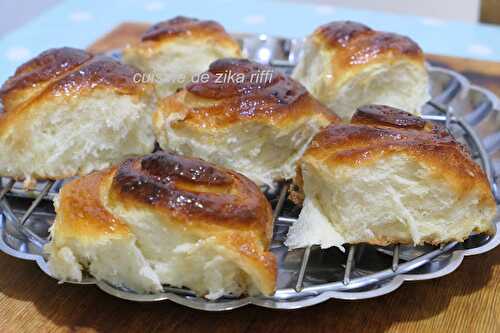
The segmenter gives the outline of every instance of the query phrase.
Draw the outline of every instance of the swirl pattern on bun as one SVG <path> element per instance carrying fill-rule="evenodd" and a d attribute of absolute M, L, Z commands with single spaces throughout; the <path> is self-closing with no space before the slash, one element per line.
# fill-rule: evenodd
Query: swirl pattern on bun
<path fill-rule="evenodd" d="M 230 36 L 219 23 L 212 21 L 206 21 L 184 17 L 175 17 L 175 18 L 155 24 L 143 34 L 140 42 L 128 46 L 123 53 L 124 62 L 135 66 L 144 72 L 148 81 L 154 81 L 158 95 L 163 97 L 175 93 L 177 89 L 181 88 L 190 83 L 193 77 L 207 69 L 210 63 L 219 58 L 232 57 L 241 57 L 240 47 L 237 41 Z"/>
<path fill-rule="evenodd" d="M 385 106 L 361 107 L 352 119 L 354 124 L 330 126 L 318 133 L 298 164 L 299 172 L 294 183 L 303 191 L 293 198 L 306 197 L 298 222 L 291 227 L 286 244 L 292 248 L 318 244 L 323 247 L 338 246 L 347 243 L 366 243 L 380 245 L 399 244 L 438 244 L 453 241 L 462 241 L 474 232 L 491 233 L 493 226 L 491 222 L 495 214 L 496 206 L 485 174 L 464 149 L 443 127 L 430 124 L 411 114 Z"/>
<path fill-rule="evenodd" d="M 242 175 L 201 160 L 179 156 L 168 152 L 160 152 L 140 158 L 130 159 L 118 166 L 77 179 L 65 185 L 62 189 L 56 206 L 57 217 L 51 232 L 52 240 L 47 249 L 50 254 L 49 265 L 53 274 L 61 280 L 81 280 L 83 270 L 87 270 L 98 279 L 141 292 L 160 292 L 163 284 L 190 288 L 200 295 L 213 299 L 224 295 L 259 294 L 273 294 L 276 281 L 276 263 L 274 255 L 268 251 L 272 235 L 272 211 L 269 203 L 256 185 Z"/>
<path fill-rule="evenodd" d="M 307 92 L 301 84 L 272 68 L 246 60 L 238 59 L 221 59 L 211 64 L 209 70 L 199 77 L 205 81 L 191 84 L 174 95 L 161 100 L 158 108 L 153 117 L 153 123 L 156 136 L 162 148 L 175 150 L 183 155 L 196 156 L 225 166 L 242 173 L 259 184 L 270 184 L 275 180 L 291 178 L 295 172 L 295 163 L 315 134 L 323 127 L 333 122 L 339 122 L 338 118 L 311 96 Z"/>
<path fill-rule="evenodd" d="M 58 179 L 84 174 L 107 167 L 128 157 L 151 152 L 154 146 L 154 138 L 151 127 L 151 114 L 155 102 L 153 86 L 146 84 L 134 83 L 134 76 L 140 74 L 135 68 L 125 65 L 105 56 L 95 56 L 85 51 L 71 48 L 60 48 L 47 50 L 18 68 L 14 75 L 5 82 L 0 90 L 0 95 L 4 108 L 0 116 L 0 175 L 13 177 L 17 179 Z"/>
<path fill-rule="evenodd" d="M 337 21 L 320 26 L 308 37 L 304 46 L 304 53 L 293 73 L 292 77 L 301 82 L 313 95 L 339 115 L 343 120 L 348 122 L 358 106 L 369 104 L 383 104 L 406 110 L 414 114 L 419 114 L 421 108 L 429 99 L 429 92 L 428 75 L 426 71 L 423 53 L 419 46 L 410 38 L 392 33 L 376 31 L 362 24 L 350 21 Z"/>

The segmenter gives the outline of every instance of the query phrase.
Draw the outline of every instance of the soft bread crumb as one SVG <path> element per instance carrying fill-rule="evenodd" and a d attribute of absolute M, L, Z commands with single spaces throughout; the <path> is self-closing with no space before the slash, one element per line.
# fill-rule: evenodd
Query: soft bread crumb
<path fill-rule="evenodd" d="M 64 245 L 59 245 L 57 241 L 51 243 L 46 247 L 46 251 L 50 254 L 48 265 L 51 272 L 59 279 L 65 281 L 82 281 L 83 271 L 87 270 L 95 277 L 99 280 L 104 280 L 114 285 L 127 287 L 134 290 L 144 292 L 158 292 L 162 290 L 160 281 L 143 256 L 141 252 L 137 247 L 133 238 L 127 239 L 119 239 L 99 240 L 82 244 L 76 240 L 64 240 Z M 51 233 L 53 237 L 57 237 L 57 231 Z"/>
<path fill-rule="evenodd" d="M 157 276 L 161 283 L 179 287 L 187 287 L 208 298 L 212 298 L 216 295 L 240 295 L 246 290 L 249 283 L 247 275 L 233 262 L 224 255 L 225 248 L 218 246 L 214 237 L 201 238 L 188 234 L 174 225 L 170 226 L 155 215 L 137 211 L 130 212 L 118 205 L 110 209 L 114 215 L 119 216 L 126 221 L 131 231 L 137 238 L 137 245 Z"/>
<path fill-rule="evenodd" d="M 100 170 L 129 157 L 149 153 L 154 149 L 154 136 L 151 126 L 152 101 L 140 100 L 135 96 L 123 95 L 96 88 L 91 94 L 70 99 L 62 105 L 58 99 L 50 99 L 37 107 L 36 117 L 30 118 L 30 123 L 25 125 L 23 135 L 19 139 L 19 133 L 11 133 L 2 138 L 0 145 L 0 173 L 19 179 L 25 178 L 28 186 L 35 178 L 48 178 L 59 179 L 77 175 L 83 175 L 95 170 Z"/>
<path fill-rule="evenodd" d="M 211 162 L 236 170 L 249 178 L 259 185 L 273 186 L 275 179 L 291 179 L 295 174 L 296 161 L 300 158 L 314 136 L 324 124 L 319 121 L 313 121 L 303 124 L 299 122 L 278 134 L 278 130 L 274 126 L 253 122 L 243 122 L 221 131 L 217 131 L 212 134 L 207 131 L 199 131 L 195 129 L 173 125 L 182 118 L 183 114 L 173 113 L 168 117 L 161 119 L 155 127 L 155 132 L 161 147 L 165 149 L 172 149 L 183 155 L 190 156 L 196 156 Z M 157 113 L 158 118 L 163 117 L 162 113 Z"/>
<path fill-rule="evenodd" d="M 194 80 L 200 80 L 197 76 L 207 70 L 210 64 L 217 59 L 226 58 L 237 58 L 241 57 L 240 50 L 233 48 L 228 48 L 215 43 L 207 42 L 201 43 L 197 40 L 180 39 L 174 43 L 165 43 L 158 46 L 152 51 L 148 53 L 140 52 L 143 50 L 132 47 L 125 49 L 123 56 L 124 63 L 135 66 L 145 73 L 145 79 L 150 83 L 155 83 L 156 92 L 161 97 L 172 95 L 179 89 L 190 83 Z"/>
<path fill-rule="evenodd" d="M 82 281 L 82 271 L 87 271 L 99 280 L 104 280 L 113 285 L 126 287 L 140 293 L 154 293 L 163 291 L 162 284 L 181 288 L 186 287 L 209 299 L 215 299 L 226 295 L 259 294 L 258 281 L 253 281 L 249 274 L 236 262 L 231 250 L 219 244 L 215 237 L 204 238 L 196 236 L 156 215 L 144 210 L 130 210 L 117 203 L 111 205 L 107 203 L 105 195 L 101 192 L 101 200 L 111 214 L 127 224 L 128 233 L 118 232 L 91 234 L 87 231 L 71 236 L 61 229 L 68 221 L 57 220 L 51 230 L 52 241 L 47 245 L 46 250 L 49 254 L 49 268 L 53 275 L 62 281 Z M 59 196 L 55 204 L 58 214 L 62 211 L 61 205 L 69 204 L 69 199 Z M 57 215 L 58 219 L 64 219 L 61 215 Z M 70 227 L 70 232 L 74 232 L 74 227 Z"/>
<path fill-rule="evenodd" d="M 350 74 L 351 68 L 340 68 L 337 72 L 333 72 L 328 57 L 322 48 L 315 45 L 311 40 L 305 42 L 304 54 L 299 63 L 294 70 L 292 77 L 303 84 L 311 94 L 342 118 L 346 122 L 350 120 L 357 107 L 368 104 L 380 104 L 387 105 L 405 110 L 416 115 L 420 114 L 422 106 L 430 99 L 428 75 L 424 65 L 403 58 L 363 65 L 362 69 Z"/>
<path fill-rule="evenodd" d="M 345 239 L 341 236 L 321 211 L 318 207 L 318 205 L 313 199 L 307 198 L 304 202 L 298 221 L 291 226 L 289 232 L 285 245 L 292 249 L 306 247 L 312 244 L 319 244 L 323 248 L 328 248 L 333 246 L 337 246 L 343 250 L 342 244 L 346 243 Z"/>
<path fill-rule="evenodd" d="M 368 243 L 382 245 L 400 243 L 419 245 L 426 243 L 437 244 L 452 241 L 462 241 L 475 231 L 483 232 L 491 230 L 491 220 L 495 213 L 489 206 L 485 206 L 479 201 L 480 195 L 477 188 L 473 188 L 466 194 L 458 196 L 447 183 L 433 175 L 431 170 L 424 165 L 403 154 L 394 154 L 368 165 L 341 166 L 334 168 L 329 168 L 319 163 L 303 162 L 301 166 L 304 185 L 305 199 L 304 207 L 297 222 L 290 228 L 286 243 L 291 248 L 295 248 L 319 244 L 322 248 L 334 246 L 340 247 L 344 244 Z"/>
<path fill-rule="evenodd" d="M 53 271 L 57 266 L 57 276 L 64 276 L 65 280 L 80 281 L 82 280 L 82 266 L 78 262 L 73 252 L 69 247 L 64 246 L 52 252 L 51 259 L 49 262 L 49 268 Z"/>

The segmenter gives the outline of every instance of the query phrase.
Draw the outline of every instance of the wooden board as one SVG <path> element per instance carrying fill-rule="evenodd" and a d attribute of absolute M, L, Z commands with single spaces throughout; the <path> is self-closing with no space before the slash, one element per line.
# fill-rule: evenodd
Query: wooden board
<path fill-rule="evenodd" d="M 64 332 L 68 331 L 135 332 L 272 332 L 411 332 L 500 332 L 500 250 L 498 249 L 483 255 L 466 258 L 456 272 L 442 278 L 430 281 L 408 282 L 391 294 L 374 299 L 359 301 L 346 301 L 332 300 L 309 308 L 293 311 L 281 311 L 264 309 L 251 306 L 224 313 L 210 313 L 193 310 L 168 302 L 144 304 L 120 300 L 102 292 L 96 286 L 61 285 L 40 271 L 34 262 L 21 261 L 0 252 L 0 332 Z M 500 92 L 500 64 L 429 55 L 429 59 L 466 72 L 472 80 L 479 83 L 488 82 L 491 89 Z M 121 47 L 140 34 L 145 25 L 124 24 L 90 47 L 94 52 Z"/>

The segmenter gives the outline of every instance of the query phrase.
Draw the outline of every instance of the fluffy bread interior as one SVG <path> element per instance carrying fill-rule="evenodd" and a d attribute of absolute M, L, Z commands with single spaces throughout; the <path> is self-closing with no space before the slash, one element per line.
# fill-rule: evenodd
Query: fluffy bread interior
<path fill-rule="evenodd" d="M 135 237 L 128 237 L 124 239 L 103 239 L 96 241 L 83 242 L 77 239 L 66 239 L 61 241 L 62 244 L 52 243 L 46 249 L 50 255 L 48 263 L 50 271 L 54 276 L 63 281 L 82 281 L 83 271 L 88 271 L 92 276 L 116 286 L 124 287 L 141 292 L 160 292 L 162 287 L 157 275 L 152 269 L 136 244 Z M 57 231 L 52 231 L 53 237 L 57 237 Z"/>
<path fill-rule="evenodd" d="M 105 168 L 128 157 L 150 153 L 154 147 L 154 138 L 151 121 L 153 102 L 128 95 L 123 95 L 105 90 L 95 89 L 88 95 L 65 99 L 51 98 L 36 106 L 37 109 L 30 118 L 4 134 L 0 143 L 0 174 L 21 178 L 63 178 L 77 174 L 81 175 Z"/>
<path fill-rule="evenodd" d="M 328 64 L 328 56 L 326 52 L 320 48 L 317 48 L 310 38 L 305 40 L 303 53 L 293 71 L 291 77 L 301 83 L 308 91 L 313 96 L 320 100 L 319 96 L 323 97 L 324 99 L 329 98 L 331 99 L 334 94 L 332 87 L 333 85 L 333 74 L 331 68 Z M 330 85 L 330 89 L 326 87 Z"/>
<path fill-rule="evenodd" d="M 114 285 L 128 288 L 140 293 L 153 293 L 163 291 L 162 284 L 178 287 L 186 287 L 209 299 L 216 299 L 225 295 L 239 296 L 244 293 L 252 295 L 260 293 L 255 285 L 245 272 L 226 256 L 227 250 L 217 244 L 214 238 L 203 239 L 189 235 L 174 227 L 167 227 L 152 215 L 137 213 L 127 216 L 133 236 L 127 237 L 96 240 L 86 242 L 79 239 L 61 239 L 58 235 L 56 229 L 52 229 L 52 238 L 58 240 L 47 246 L 47 251 L 50 255 L 49 267 L 54 276 L 63 281 L 81 281 L 85 269 L 97 279 L 106 281 Z"/>
<path fill-rule="evenodd" d="M 328 105 L 331 109 L 336 111 L 344 120 L 349 120 L 358 106 L 369 104 L 382 104 L 402 109 L 417 115 L 421 113 L 421 107 L 429 100 L 427 74 L 422 72 L 422 70 L 410 62 L 401 61 L 400 63 L 389 66 L 382 64 L 373 65 L 357 74 L 353 79 L 346 83 L 340 88 L 336 97 Z"/>
<path fill-rule="evenodd" d="M 462 241 L 474 232 L 489 232 L 492 227 L 491 220 L 495 213 L 489 206 L 485 206 L 479 201 L 480 193 L 474 188 L 461 197 L 425 165 L 404 154 L 393 154 L 364 166 L 340 166 L 330 169 L 319 163 L 302 162 L 301 166 L 305 197 L 304 207 L 297 222 L 291 227 L 285 244 L 290 248 L 297 248 L 317 244 L 324 248 L 345 244 L 368 243 L 382 245 L 397 243 L 421 244 L 426 243 L 437 244 L 450 241 Z"/>
<path fill-rule="evenodd" d="M 231 260 L 226 256 L 229 250 L 219 245 L 215 237 L 201 238 L 184 231 L 179 227 L 159 219 L 157 215 L 143 211 L 137 210 L 131 212 L 117 205 L 112 212 L 125 219 L 132 232 L 137 238 L 137 246 L 151 266 L 161 283 L 179 287 L 187 287 L 209 299 L 215 299 L 225 295 L 234 295 L 238 296 L 246 292 L 253 294 L 259 292 L 253 286 L 247 274 L 243 271 Z"/>
<path fill-rule="evenodd" d="M 164 149 L 172 149 L 183 155 L 190 156 L 196 156 L 206 160 L 238 171 L 260 185 L 266 184 L 272 186 L 274 179 L 289 179 L 294 176 L 296 161 L 300 158 L 314 136 L 323 124 L 313 118 L 309 121 L 299 120 L 292 125 L 284 129 L 279 129 L 271 124 L 247 121 L 212 131 L 177 124 L 176 121 L 183 119 L 185 115 L 177 113 L 170 114 L 165 119 L 163 113 L 155 113 L 155 127 L 154 129 L 160 145 Z"/>
<path fill-rule="evenodd" d="M 224 47 L 215 43 L 202 43 L 196 40 L 192 41 L 187 39 L 174 42 L 165 42 L 152 52 L 144 52 L 140 49 L 129 48 L 124 50 L 123 61 L 128 64 L 135 66 L 145 73 L 145 79 L 150 83 L 155 83 L 156 91 L 159 97 L 163 97 L 174 94 L 178 89 L 190 83 L 199 79 L 197 75 L 207 70 L 212 62 L 221 58 L 237 58 L 241 56 L 238 50 Z"/>

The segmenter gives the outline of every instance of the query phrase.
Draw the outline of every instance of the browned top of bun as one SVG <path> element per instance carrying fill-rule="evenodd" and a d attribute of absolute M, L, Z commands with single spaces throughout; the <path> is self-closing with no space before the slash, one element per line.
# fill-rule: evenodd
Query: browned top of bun
<path fill-rule="evenodd" d="M 421 60 L 423 60 L 423 53 L 419 46 L 414 41 L 407 37 L 392 33 L 376 31 L 360 23 L 349 21 L 336 21 L 321 26 L 314 31 L 313 36 L 313 40 L 327 49 L 336 50 L 335 59 L 331 59 L 340 65 L 352 65 L 365 64 L 376 58 L 386 55 L 402 55 Z"/>
<path fill-rule="evenodd" d="M 164 109 L 180 112 L 188 111 L 184 121 L 194 124 L 203 124 L 203 126 L 212 128 L 221 127 L 240 121 L 257 119 L 275 124 L 292 122 L 303 116 L 309 116 L 319 114 L 334 122 L 340 121 L 330 111 L 313 98 L 309 94 L 301 84 L 271 67 L 249 61 L 245 59 L 221 59 L 212 63 L 207 71 L 200 78 L 207 78 L 201 82 L 189 84 L 186 88 L 175 95 L 167 98 L 162 102 Z"/>
<path fill-rule="evenodd" d="M 34 87 L 38 84 L 43 84 L 68 72 L 79 66 L 90 59 L 92 55 L 86 51 L 67 47 L 57 49 L 50 49 L 41 53 L 41 54 L 18 67 L 14 75 L 5 82 L 0 89 L 0 97 L 3 97 L 13 90 L 17 89 L 21 89 L 29 87 Z"/>
<path fill-rule="evenodd" d="M 355 124 L 376 125 L 417 129 L 422 129 L 426 126 L 427 122 L 420 117 L 414 115 L 408 112 L 384 105 L 365 105 L 358 108 L 351 119 L 351 123 Z"/>
<path fill-rule="evenodd" d="M 73 96 L 83 94 L 93 89 L 107 87 L 121 94 L 141 95 L 146 92 L 150 93 L 152 88 L 148 84 L 134 83 L 134 75 L 140 73 L 137 69 L 119 62 L 107 56 L 95 56 L 83 50 L 64 47 L 66 48 L 50 49 L 42 53 L 33 59 L 20 66 L 12 77 L 7 80 L 0 89 L 0 98 L 3 104 L 5 113 L 0 116 L 0 128 L 8 123 L 14 118 L 18 116 L 35 103 L 44 101 L 56 96 Z"/>
<path fill-rule="evenodd" d="M 379 152 L 383 154 L 403 150 L 407 152 L 421 153 L 424 151 L 432 151 L 434 155 L 446 155 L 448 151 L 451 155 L 458 151 L 462 157 L 466 157 L 465 153 L 461 145 L 456 142 L 451 136 L 438 136 L 431 132 L 409 129 L 401 129 L 386 127 L 359 125 L 350 124 L 348 125 L 332 125 L 326 128 L 315 137 L 310 148 L 311 153 L 328 151 L 328 159 L 335 163 L 351 163 L 358 164 L 366 161 L 370 161 L 376 155 L 375 152 Z"/>
<path fill-rule="evenodd" d="M 145 205 L 162 211 L 185 224 L 192 225 L 200 224 L 255 232 L 259 234 L 268 242 L 272 234 L 272 213 L 270 205 L 258 187 L 245 177 L 237 173 L 198 159 L 182 157 L 168 152 L 160 152 L 145 157 L 127 160 L 119 166 L 114 176 L 110 191 L 111 200 L 118 200 L 134 205 Z"/>
<path fill-rule="evenodd" d="M 399 153 L 403 154 L 425 164 L 438 178 L 443 178 L 454 187 L 459 196 L 476 186 L 480 187 L 484 193 L 482 199 L 492 201 L 487 179 L 481 168 L 473 161 L 462 145 L 455 140 L 444 128 L 424 122 L 423 126 L 416 116 L 409 115 L 402 111 L 394 108 L 383 106 L 362 107 L 352 121 L 356 124 L 342 125 L 330 125 L 317 134 L 303 157 L 304 160 L 315 160 L 333 167 L 344 165 L 360 165 L 374 162 L 384 157 Z"/>
<path fill-rule="evenodd" d="M 70 73 L 56 82 L 52 88 L 52 92 L 58 94 L 72 94 L 86 88 L 92 88 L 98 86 L 108 86 L 113 88 L 123 94 L 131 94 L 140 91 L 141 84 L 134 82 L 134 75 L 140 73 L 140 71 L 128 65 L 126 65 L 106 56 L 96 56 L 87 62 L 76 71 Z"/>
<path fill-rule="evenodd" d="M 64 47 L 66 48 L 50 49 L 42 53 L 33 59 L 20 66 L 12 77 L 7 80 L 0 89 L 0 95 L 6 112 L 33 98 L 48 94 L 57 95 L 73 95 L 81 92 L 86 88 L 93 88 L 104 85 L 117 89 L 122 93 L 135 93 L 141 90 L 143 85 L 134 82 L 134 75 L 140 73 L 137 69 L 119 62 L 107 56 L 95 56 L 83 50 Z"/>
<path fill-rule="evenodd" d="M 314 34 L 322 37 L 324 41 L 328 42 L 329 46 L 336 46 L 347 47 L 351 40 L 364 33 L 372 34 L 374 31 L 366 25 L 359 23 L 351 21 L 335 21 L 323 25 L 317 28 Z"/>
<path fill-rule="evenodd" d="M 449 133 L 445 127 L 439 124 L 432 123 L 410 113 L 390 106 L 372 104 L 359 107 L 356 111 L 351 119 L 352 124 L 366 125 L 388 127 L 392 127 L 402 129 L 411 129 L 431 132 L 438 137 L 442 137 L 449 136 Z"/>
<path fill-rule="evenodd" d="M 211 20 L 202 20 L 180 16 L 155 24 L 148 29 L 143 35 L 141 39 L 142 41 L 146 41 L 150 40 L 155 41 L 162 39 L 166 37 L 184 35 L 189 35 L 203 33 L 217 33 L 226 34 L 225 30 L 223 26 L 216 22 Z"/>
<path fill-rule="evenodd" d="M 208 81 L 201 83 L 193 83 L 187 86 L 186 90 L 199 97 L 214 99 L 233 98 L 239 98 L 241 112 L 248 116 L 268 112 L 278 112 L 281 106 L 287 106 L 294 103 L 303 96 L 307 94 L 306 89 L 298 82 L 267 66 L 250 61 L 246 59 L 221 59 L 212 63 L 206 73 L 208 76 Z M 219 82 L 224 74 L 232 75 L 237 81 L 223 82 Z M 271 73 L 269 80 L 258 80 L 256 75 L 267 72 Z M 270 105 L 277 106 L 270 109 Z M 238 80 L 239 76 L 243 80 Z"/>
<path fill-rule="evenodd" d="M 235 56 L 241 56 L 240 44 L 226 32 L 222 25 L 214 21 L 208 20 L 200 20 L 193 18 L 179 16 L 172 19 L 160 22 L 150 27 L 142 36 L 140 41 L 125 48 L 124 53 L 125 56 L 137 53 L 146 57 L 150 57 L 157 51 L 162 50 L 163 46 L 167 46 L 178 47 L 178 43 L 185 43 L 185 42 L 203 45 L 203 44 L 210 45 L 214 47 L 222 47 L 229 50 L 232 50 Z"/>

